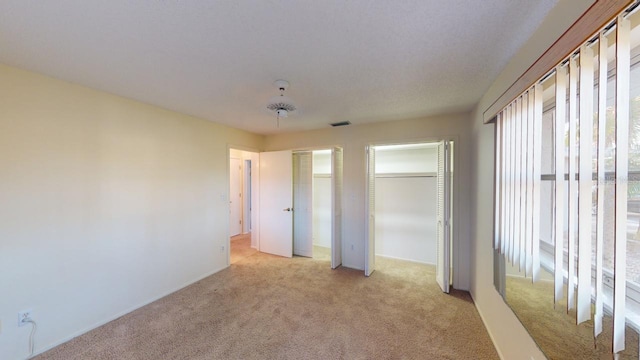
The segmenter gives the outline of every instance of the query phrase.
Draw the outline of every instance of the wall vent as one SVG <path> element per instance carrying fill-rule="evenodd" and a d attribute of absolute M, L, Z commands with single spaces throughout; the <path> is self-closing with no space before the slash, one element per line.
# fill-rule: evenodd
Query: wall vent
<path fill-rule="evenodd" d="M 351 124 L 351 122 L 349 121 L 344 121 L 340 122 L 332 123 L 330 125 L 333 127 L 346 126 Z"/>

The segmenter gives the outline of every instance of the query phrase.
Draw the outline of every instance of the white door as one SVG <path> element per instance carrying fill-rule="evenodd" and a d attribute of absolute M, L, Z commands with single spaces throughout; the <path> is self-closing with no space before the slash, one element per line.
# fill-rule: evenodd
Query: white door
<path fill-rule="evenodd" d="M 259 250 L 259 236 L 260 232 L 259 225 L 259 199 L 260 173 L 259 169 L 260 157 L 260 153 L 250 153 L 251 159 L 251 219 L 250 223 L 251 237 L 251 247 Z"/>
<path fill-rule="evenodd" d="M 252 191 L 252 169 L 251 160 L 244 160 L 243 179 L 243 233 L 250 233 L 252 225 Z"/>
<path fill-rule="evenodd" d="M 372 146 L 368 146 L 366 151 L 368 159 L 367 164 L 367 174 L 366 195 L 367 201 L 365 209 L 367 213 L 366 222 L 365 261 L 365 276 L 370 276 L 373 272 L 375 268 L 375 150 Z"/>
<path fill-rule="evenodd" d="M 313 240 L 312 225 L 313 221 L 312 214 L 312 199 L 313 191 L 312 187 L 313 179 L 312 152 L 308 151 L 302 151 L 293 153 L 293 206 L 294 210 L 293 215 L 293 254 L 308 257 L 313 257 Z"/>
<path fill-rule="evenodd" d="M 438 164 L 437 185 L 438 189 L 437 210 L 437 250 L 436 279 L 443 292 L 449 293 L 450 283 L 450 235 L 451 213 L 450 209 L 451 187 L 450 150 L 449 141 L 444 141 L 438 144 Z"/>
<path fill-rule="evenodd" d="M 242 174 L 241 159 L 235 158 L 230 158 L 230 189 L 229 193 L 230 209 L 230 236 L 234 236 L 240 234 L 242 231 Z"/>
<path fill-rule="evenodd" d="M 293 250 L 292 225 L 293 200 L 292 195 L 292 151 L 260 152 L 259 177 L 260 186 L 259 197 L 259 251 L 286 257 L 292 257 Z"/>
<path fill-rule="evenodd" d="M 332 152 L 332 231 L 331 252 L 332 250 L 331 263 L 332 269 L 334 269 L 341 265 L 342 261 L 342 204 L 343 182 L 343 152 L 342 148 L 334 148 Z"/>

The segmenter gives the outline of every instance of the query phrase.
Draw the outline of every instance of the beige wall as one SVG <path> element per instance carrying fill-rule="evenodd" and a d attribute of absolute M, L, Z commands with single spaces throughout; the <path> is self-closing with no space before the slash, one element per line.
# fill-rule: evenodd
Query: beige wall
<path fill-rule="evenodd" d="M 17 327 L 17 311 L 31 309 L 38 324 L 37 347 L 40 351 L 116 317 L 227 266 L 228 192 L 228 143 L 258 149 L 262 146 L 263 137 L 6 66 L 0 65 L 0 359 L 26 358 L 30 326 Z"/>
<path fill-rule="evenodd" d="M 469 181 L 470 114 L 453 114 L 419 119 L 332 128 L 296 133 L 267 136 L 265 140 L 265 150 L 270 151 L 290 149 L 326 148 L 335 145 L 344 147 L 343 244 L 343 266 L 359 269 L 364 269 L 365 221 L 364 216 L 365 210 L 366 157 L 365 152 L 366 145 L 372 145 L 440 140 L 446 138 L 456 140 L 455 152 L 454 203 L 454 283 L 456 288 L 468 290 L 470 273 L 469 263 L 470 259 L 469 226 L 469 209 L 465 202 L 471 195 L 469 191 L 471 185 Z"/>
<path fill-rule="evenodd" d="M 537 32 L 514 57 L 489 89 L 472 115 L 460 114 L 270 136 L 266 138 L 9 67 L 0 65 L 0 300 L 0 359 L 25 358 L 29 327 L 16 327 L 17 312 L 30 308 L 39 324 L 37 349 L 42 350 L 227 266 L 227 246 L 228 208 L 228 146 L 251 149 L 270 150 L 320 148 L 338 145 L 345 149 L 344 238 L 344 266 L 362 269 L 364 264 L 365 146 L 371 144 L 397 143 L 456 138 L 455 230 L 457 238 L 454 248 L 456 288 L 468 288 L 503 359 L 540 359 L 544 357 L 493 287 L 491 238 L 493 198 L 493 126 L 482 124 L 482 112 L 594 1 L 590 0 L 560 0 Z"/>
<path fill-rule="evenodd" d="M 471 151 L 472 177 L 470 182 L 473 186 L 470 202 L 472 225 L 471 229 L 472 263 L 471 294 L 502 359 L 546 359 L 510 309 L 504 302 L 493 286 L 493 252 L 492 247 L 493 225 L 493 173 L 494 129 L 493 125 L 482 125 L 482 113 L 496 99 L 592 4 L 593 0 L 561 0 L 545 19 L 540 28 L 513 58 L 483 97 L 476 109 L 473 119 L 472 130 L 472 146 Z"/>

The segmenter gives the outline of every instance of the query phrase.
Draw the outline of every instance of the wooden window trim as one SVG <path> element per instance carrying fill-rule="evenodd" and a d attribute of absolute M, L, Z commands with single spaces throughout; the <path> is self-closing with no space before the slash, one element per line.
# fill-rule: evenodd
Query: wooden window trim
<path fill-rule="evenodd" d="M 634 0 L 598 0 L 566 31 L 504 92 L 483 112 L 484 123 L 492 122 L 498 112 L 529 88 L 537 81 L 586 41 L 597 31 L 605 26 L 615 18 L 615 16 L 631 4 Z"/>

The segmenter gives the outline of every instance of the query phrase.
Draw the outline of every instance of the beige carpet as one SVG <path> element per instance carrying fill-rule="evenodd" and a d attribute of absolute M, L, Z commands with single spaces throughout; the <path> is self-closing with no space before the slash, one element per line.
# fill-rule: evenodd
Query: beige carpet
<path fill-rule="evenodd" d="M 384 259 L 377 262 L 378 269 L 370 278 L 365 278 L 362 272 L 345 268 L 331 270 L 329 261 L 298 257 L 290 259 L 258 253 L 240 260 L 226 269 L 177 292 L 70 341 L 41 355 L 38 359 L 347 359 L 498 359 L 497 354 L 468 293 L 454 290 L 451 295 L 442 294 L 435 282 L 433 267 Z"/>
<path fill-rule="evenodd" d="M 251 247 L 251 233 L 234 236 L 230 240 L 230 263 L 233 264 L 258 252 L 256 249 Z"/>
<path fill-rule="evenodd" d="M 507 301 L 516 315 L 535 340 L 538 345 L 549 359 L 612 359 L 612 333 L 611 329 L 612 319 L 606 315 L 603 324 L 603 332 L 598 338 L 597 347 L 594 347 L 593 330 L 593 321 L 588 321 L 579 325 L 575 324 L 575 310 L 567 314 L 566 309 L 566 295 L 555 309 L 553 303 L 554 286 L 552 282 L 541 281 L 533 284 L 530 279 L 511 277 L 507 277 Z M 626 335 L 626 350 L 620 354 L 619 359 L 638 359 L 638 334 L 627 326 Z M 564 292 L 566 294 L 566 285 Z"/>
<path fill-rule="evenodd" d="M 316 260 L 326 261 L 330 262 L 331 260 L 331 250 L 330 248 L 314 245 L 313 248 L 313 258 Z"/>

